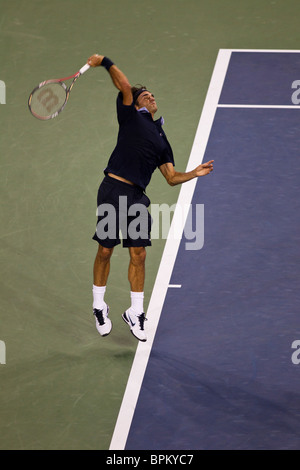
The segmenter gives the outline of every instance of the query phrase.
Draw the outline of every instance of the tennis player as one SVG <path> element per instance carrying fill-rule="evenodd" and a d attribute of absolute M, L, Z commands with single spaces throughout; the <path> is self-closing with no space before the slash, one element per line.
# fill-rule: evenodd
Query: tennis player
<path fill-rule="evenodd" d="M 99 187 L 97 199 L 98 212 L 97 227 L 93 239 L 99 243 L 94 265 L 93 294 L 93 311 L 96 322 L 96 327 L 101 336 L 107 336 L 113 327 L 109 315 L 109 308 L 104 299 L 110 268 L 110 260 L 115 246 L 120 244 L 119 231 L 122 230 L 123 246 L 128 248 L 130 257 L 128 275 L 130 286 L 131 305 L 122 315 L 123 319 L 129 326 L 132 333 L 138 340 L 143 341 L 147 339 L 144 327 L 145 317 L 143 304 L 144 300 L 144 290 L 146 247 L 151 245 L 150 233 L 151 227 L 151 217 L 147 209 L 151 200 L 145 195 L 145 190 L 155 169 L 159 168 L 167 183 L 172 186 L 186 182 L 194 178 L 209 174 L 213 169 L 213 161 L 201 164 L 192 171 L 184 173 L 175 171 L 172 149 L 162 128 L 163 119 L 153 120 L 158 108 L 153 94 L 143 86 L 132 87 L 124 73 L 106 56 L 95 54 L 86 61 L 91 67 L 103 66 L 108 72 L 114 85 L 119 91 L 117 98 L 117 113 L 119 128 L 117 143 L 110 157 L 104 172 L 105 176 Z M 130 230 L 133 226 L 137 230 Z"/>

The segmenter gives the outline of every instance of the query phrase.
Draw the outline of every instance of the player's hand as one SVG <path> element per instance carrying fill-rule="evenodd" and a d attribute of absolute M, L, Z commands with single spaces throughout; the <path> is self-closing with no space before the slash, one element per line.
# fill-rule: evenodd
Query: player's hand
<path fill-rule="evenodd" d="M 92 66 L 93 67 L 100 66 L 104 57 L 103 55 L 95 54 L 94 53 L 87 61 L 88 65 Z"/>
<path fill-rule="evenodd" d="M 196 175 L 197 177 L 206 175 L 213 171 L 213 164 L 214 160 L 211 160 L 207 162 L 198 166 L 195 170 Z"/>

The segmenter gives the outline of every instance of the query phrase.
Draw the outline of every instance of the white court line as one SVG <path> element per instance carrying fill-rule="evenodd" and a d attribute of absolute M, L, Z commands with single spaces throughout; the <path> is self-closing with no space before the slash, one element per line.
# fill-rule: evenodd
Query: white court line
<path fill-rule="evenodd" d="M 172 288 L 180 288 L 183 286 L 181 285 L 169 284 L 169 286 L 167 287 Z"/>
<path fill-rule="evenodd" d="M 299 53 L 300 51 L 300 50 L 294 49 L 296 50 L 289 50 L 265 49 L 258 49 L 260 50 L 254 49 L 220 49 L 220 51 L 240 52 L 244 52 L 249 53 L 247 52 L 254 53 Z"/>
<path fill-rule="evenodd" d="M 168 236 L 165 246 L 149 305 L 148 309 L 147 336 L 147 342 L 138 344 L 125 392 L 110 445 L 110 450 L 124 450 L 146 368 L 151 351 L 157 327 L 177 254 L 180 243 L 180 239 L 175 240 L 174 238 Z M 216 62 L 195 137 L 188 163 L 186 171 L 190 171 L 202 162 L 218 103 L 229 62 L 231 54 L 231 50 L 220 50 Z M 178 208 L 191 202 L 196 184 L 196 178 L 182 185 L 177 203 Z M 175 210 L 170 231 L 172 233 L 172 225 L 176 223 L 176 227 L 178 227 L 178 217 L 180 217 L 183 232 L 185 221 L 180 210 Z"/>
<path fill-rule="evenodd" d="M 220 104 L 219 103 L 218 108 L 249 108 L 254 109 L 258 108 L 275 109 L 300 109 L 300 106 L 296 105 L 256 105 L 236 104 Z"/>

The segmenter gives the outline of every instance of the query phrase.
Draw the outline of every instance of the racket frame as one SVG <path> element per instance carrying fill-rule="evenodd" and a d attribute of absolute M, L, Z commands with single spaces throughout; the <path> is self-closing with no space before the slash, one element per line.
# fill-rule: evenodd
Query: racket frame
<path fill-rule="evenodd" d="M 86 63 L 78 72 L 70 76 L 59 79 L 53 79 L 47 80 L 42 82 L 33 89 L 28 99 L 28 106 L 30 111 L 35 118 L 42 120 L 49 120 L 54 118 L 58 116 L 64 109 L 66 105 L 71 91 L 75 82 L 79 77 L 81 75 L 87 71 L 91 67 Z M 52 83 L 56 83 L 62 86 L 66 94 L 65 100 L 62 106 L 55 113 L 45 116 L 41 116 L 34 112 L 31 107 L 31 103 L 33 95 L 35 92 L 44 86 Z M 63 82 L 73 78 L 73 80 L 69 87 Z"/>

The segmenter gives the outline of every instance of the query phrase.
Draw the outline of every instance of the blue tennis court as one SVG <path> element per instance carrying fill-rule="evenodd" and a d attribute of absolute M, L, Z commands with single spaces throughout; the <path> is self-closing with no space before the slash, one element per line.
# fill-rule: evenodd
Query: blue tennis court
<path fill-rule="evenodd" d="M 147 315 L 152 340 L 138 348 L 111 444 L 111 449 L 145 450 L 260 449 L 300 449 L 300 366 L 292 362 L 292 342 L 300 338 L 299 312 L 300 308 L 299 280 L 300 276 L 300 160 L 299 107 L 292 103 L 292 83 L 299 78 L 300 53 L 291 51 L 242 51 L 220 50 L 191 155 L 192 159 L 215 160 L 213 174 L 182 190 L 186 202 L 190 194 L 192 207 L 204 203 L 204 246 L 197 250 L 187 250 L 184 235 L 178 246 L 168 239 Z"/>

